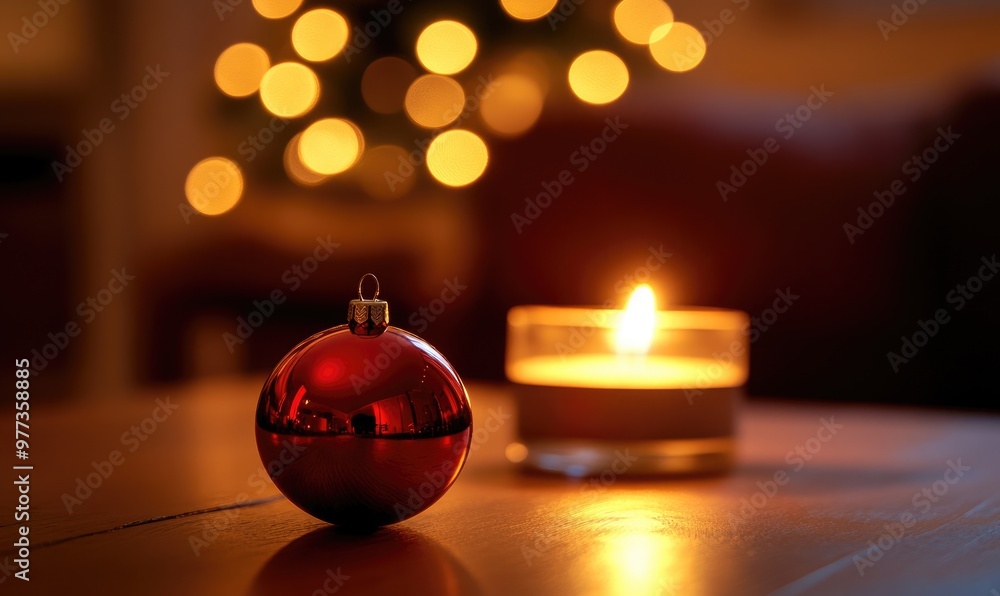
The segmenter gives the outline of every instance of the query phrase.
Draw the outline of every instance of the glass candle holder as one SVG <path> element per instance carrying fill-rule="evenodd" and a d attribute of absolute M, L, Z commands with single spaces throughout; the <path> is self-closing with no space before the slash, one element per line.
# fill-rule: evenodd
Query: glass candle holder
<path fill-rule="evenodd" d="M 629 325 L 627 311 L 577 307 L 519 306 L 508 311 L 506 375 L 516 386 L 520 443 L 508 449 L 508 457 L 532 469 L 576 476 L 602 475 L 608 470 L 615 474 L 687 474 L 723 472 L 734 463 L 736 417 L 749 369 L 748 315 L 740 311 L 708 308 L 684 308 L 650 312 L 644 324 L 645 338 L 638 344 L 622 341 L 621 330 Z"/>

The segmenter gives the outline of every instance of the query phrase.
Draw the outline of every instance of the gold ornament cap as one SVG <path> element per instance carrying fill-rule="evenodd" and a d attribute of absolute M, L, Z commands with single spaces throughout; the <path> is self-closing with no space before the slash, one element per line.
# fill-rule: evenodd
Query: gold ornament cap
<path fill-rule="evenodd" d="M 375 337 L 382 334 L 387 328 L 389 323 L 389 310 L 387 301 L 378 299 L 380 289 L 377 277 L 371 273 L 367 273 L 361 277 L 358 286 L 358 299 L 350 300 L 348 311 L 348 325 L 351 332 L 356 335 L 364 337 Z M 365 299 L 363 295 L 363 284 L 369 277 L 375 282 L 375 291 L 371 299 Z"/>

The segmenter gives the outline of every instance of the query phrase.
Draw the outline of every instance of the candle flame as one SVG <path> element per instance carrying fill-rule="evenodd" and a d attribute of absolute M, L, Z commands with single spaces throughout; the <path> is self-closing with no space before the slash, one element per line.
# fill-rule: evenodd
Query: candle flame
<path fill-rule="evenodd" d="M 615 337 L 616 350 L 620 354 L 646 354 L 652 341 L 656 316 L 655 301 L 652 289 L 646 283 L 636 287 L 629 300 L 621 318 Z"/>

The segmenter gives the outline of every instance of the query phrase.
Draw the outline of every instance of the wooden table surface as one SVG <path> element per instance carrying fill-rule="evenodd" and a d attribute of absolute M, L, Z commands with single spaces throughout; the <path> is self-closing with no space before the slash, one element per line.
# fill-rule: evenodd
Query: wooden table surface
<path fill-rule="evenodd" d="M 262 379 L 206 381 L 97 404 L 80 402 L 32 409 L 30 465 L 30 583 L 13 578 L 17 525 L 8 513 L 0 526 L 0 593 L 58 594 L 665 594 L 855 593 L 860 594 L 1000 594 L 1000 416 L 821 404 L 750 402 L 742 414 L 739 467 L 727 476 L 650 481 L 619 475 L 608 484 L 520 474 L 504 459 L 504 449 L 516 436 L 513 402 L 504 386 L 469 385 L 477 424 L 495 414 L 494 432 L 479 433 L 466 468 L 449 494 L 423 514 L 370 535 L 346 534 L 303 513 L 281 497 L 263 473 L 253 440 L 252 417 Z M 10 454 L 0 505 L 12 512 L 17 501 Z M 76 482 L 95 471 L 94 462 L 107 473 L 89 496 Z M 154 408 L 167 397 L 177 408 L 167 416 Z M 116 464 L 99 465 L 117 450 Z"/>

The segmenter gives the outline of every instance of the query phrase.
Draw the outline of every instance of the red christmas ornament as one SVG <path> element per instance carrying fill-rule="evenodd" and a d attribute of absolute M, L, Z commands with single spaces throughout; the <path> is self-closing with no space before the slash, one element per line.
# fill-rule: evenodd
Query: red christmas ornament
<path fill-rule="evenodd" d="M 389 325 L 388 303 L 379 299 L 378 279 L 367 273 L 359 284 L 358 299 L 349 303 L 347 324 L 325 330 L 301 342 L 281 360 L 264 385 L 257 405 L 255 430 L 259 454 L 271 478 L 285 496 L 304 511 L 333 524 L 362 527 L 371 527 L 397 523 L 422 511 L 439 499 L 453 483 L 467 459 L 472 431 L 472 415 L 467 393 L 457 373 L 437 350 L 418 336 Z M 370 276 L 377 286 L 372 300 L 362 297 L 362 284 Z"/>

